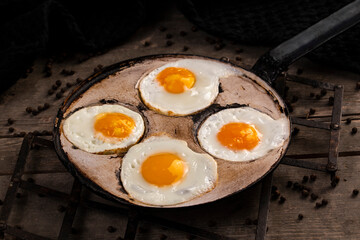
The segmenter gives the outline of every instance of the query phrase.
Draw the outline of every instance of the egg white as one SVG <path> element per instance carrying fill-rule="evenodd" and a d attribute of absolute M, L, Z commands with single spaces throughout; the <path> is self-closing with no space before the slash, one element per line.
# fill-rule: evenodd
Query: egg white
<path fill-rule="evenodd" d="M 217 163 L 212 157 L 207 154 L 201 154 L 194 152 L 187 147 L 187 142 L 163 136 L 150 137 L 145 141 L 131 147 L 122 160 L 121 171 L 121 177 L 122 185 L 131 197 L 146 204 L 153 205 L 172 205 L 188 201 L 209 191 L 214 188 L 217 180 Z M 149 183 L 144 179 L 141 173 L 141 164 L 151 155 L 165 152 L 176 154 L 182 158 L 186 162 L 188 169 L 187 173 L 181 181 L 169 186 L 159 187 Z"/>
<path fill-rule="evenodd" d="M 227 77 L 233 75 L 239 75 L 243 73 L 233 67 L 226 64 L 210 60 L 192 59 L 183 59 L 175 62 L 168 63 L 152 71 L 139 81 L 138 86 L 141 98 L 148 107 L 160 113 L 167 115 L 173 115 L 182 116 L 195 113 L 211 105 L 215 100 L 219 92 L 219 78 Z M 181 93 L 175 94 L 167 92 L 156 79 L 157 75 L 163 70 L 169 67 L 175 67 L 189 69 L 195 76 L 196 80 L 194 86 Z"/>
<path fill-rule="evenodd" d="M 80 149 L 92 153 L 101 153 L 121 151 L 138 142 L 144 133 L 145 127 L 143 119 L 140 114 L 120 105 L 106 104 L 107 105 L 102 105 L 87 107 L 78 110 L 65 119 L 62 129 L 67 139 L 74 145 Z M 103 140 L 96 137 L 94 126 L 96 116 L 101 113 L 107 113 L 105 112 L 117 113 L 121 113 L 128 116 L 134 120 L 135 126 L 131 133 L 128 137 L 118 140 L 112 138 L 107 139 L 103 135 Z"/>
<path fill-rule="evenodd" d="M 224 160 L 240 162 L 254 160 L 264 156 L 273 149 L 277 148 L 283 144 L 285 140 L 289 138 L 290 128 L 288 119 L 284 117 L 276 120 L 266 114 L 254 109 L 250 107 L 243 107 L 239 108 L 231 108 L 220 111 L 210 116 L 203 122 L 198 131 L 197 138 L 202 148 L 210 154 L 216 157 Z M 235 151 L 224 146 L 217 140 L 217 135 L 221 128 L 225 125 L 234 122 L 239 122 L 254 125 L 259 134 L 260 141 L 256 147 L 250 150 L 239 150 Z"/>

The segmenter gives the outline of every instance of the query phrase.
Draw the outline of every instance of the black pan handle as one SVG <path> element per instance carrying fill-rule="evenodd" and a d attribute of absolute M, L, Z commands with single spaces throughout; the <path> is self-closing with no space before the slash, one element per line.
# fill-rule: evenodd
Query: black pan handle
<path fill-rule="evenodd" d="M 360 0 L 357 0 L 349 4 L 317 23 L 271 50 L 259 58 L 251 70 L 254 73 L 271 84 L 281 72 L 285 70 L 289 65 L 304 55 L 320 46 L 322 44 L 351 27 L 360 21 Z"/>

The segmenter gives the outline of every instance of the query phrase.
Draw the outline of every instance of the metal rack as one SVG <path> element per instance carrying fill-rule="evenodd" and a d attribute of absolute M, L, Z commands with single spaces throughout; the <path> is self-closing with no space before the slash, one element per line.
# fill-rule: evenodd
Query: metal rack
<path fill-rule="evenodd" d="M 19 188 L 54 198 L 65 200 L 68 204 L 62 223 L 60 231 L 57 239 L 61 240 L 68 239 L 71 232 L 73 223 L 77 209 L 80 205 L 86 208 L 94 208 L 109 211 L 128 216 L 128 221 L 125 232 L 124 239 L 134 239 L 137 233 L 138 225 L 140 221 L 150 221 L 168 228 L 172 228 L 196 236 L 206 239 L 234 239 L 213 232 L 166 219 L 158 216 L 144 208 L 119 204 L 116 207 L 81 197 L 82 187 L 79 181 L 75 178 L 70 195 L 65 193 L 30 182 L 21 179 L 23 173 L 27 158 L 33 146 L 37 146 L 53 148 L 53 142 L 28 133 L 24 138 L 3 204 L 0 214 L 0 239 L 4 239 L 5 233 L 17 237 L 18 239 L 39 240 L 50 239 L 6 224 L 13 206 L 17 191 Z M 340 128 L 342 112 L 343 86 L 320 82 L 298 77 L 292 77 L 285 80 L 292 81 L 332 91 L 334 92 L 334 101 L 331 122 L 329 124 L 301 118 L 291 118 L 293 124 L 322 129 L 330 131 L 329 152 L 320 154 L 307 154 L 292 156 L 287 155 L 282 159 L 281 164 L 283 164 L 325 172 L 329 172 L 332 178 L 337 170 L 337 159 L 339 155 L 338 149 L 340 138 Z M 262 181 L 260 200 L 259 204 L 258 221 L 256 232 L 255 239 L 265 239 L 267 227 L 267 218 L 271 194 L 272 180 L 272 173 L 269 173 Z M 305 160 L 312 158 L 323 158 L 328 157 L 327 163 L 316 163 Z M 280 93 L 284 92 L 285 78 L 277 86 Z M 347 152 L 339 154 L 344 156 L 360 155 L 360 152 Z"/>

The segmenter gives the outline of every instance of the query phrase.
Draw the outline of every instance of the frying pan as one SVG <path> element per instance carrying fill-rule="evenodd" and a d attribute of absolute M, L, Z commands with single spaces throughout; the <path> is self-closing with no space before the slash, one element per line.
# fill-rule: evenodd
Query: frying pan
<path fill-rule="evenodd" d="M 197 130 L 206 117 L 222 109 L 247 105 L 266 113 L 276 119 L 282 117 L 288 118 L 289 124 L 289 131 L 291 125 L 286 106 L 283 100 L 272 87 L 277 75 L 299 58 L 328 40 L 360 21 L 360 0 L 348 5 L 265 54 L 256 63 L 250 71 L 226 62 L 241 71 L 243 75 L 228 79 L 220 79 L 221 88 L 218 97 L 211 106 L 200 112 L 189 116 L 177 117 L 171 117 L 159 114 L 149 109 L 142 103 L 138 92 L 135 88 L 136 82 L 146 73 L 170 61 L 174 61 L 185 58 L 202 59 L 219 62 L 220 60 L 196 55 L 168 54 L 146 56 L 128 60 L 112 65 L 93 75 L 84 81 L 67 97 L 59 111 L 55 120 L 54 133 L 55 148 L 58 156 L 67 169 L 85 185 L 101 196 L 120 202 L 150 207 L 159 207 L 145 204 L 131 198 L 122 187 L 119 175 L 122 156 L 116 155 L 94 155 L 75 148 L 65 137 L 61 129 L 63 120 L 76 110 L 85 106 L 101 103 L 115 103 L 125 105 L 131 109 L 143 115 L 147 128 L 145 137 L 161 132 L 165 132 L 173 137 L 185 140 L 195 152 L 205 152 L 199 145 L 196 139 Z M 286 151 L 290 140 L 290 136 L 282 146 L 273 150 L 263 157 L 254 161 L 238 163 L 217 159 L 219 178 L 215 189 L 191 200 L 180 204 L 160 207 L 171 208 L 192 206 L 214 201 L 241 191 L 251 186 L 276 168 Z"/>

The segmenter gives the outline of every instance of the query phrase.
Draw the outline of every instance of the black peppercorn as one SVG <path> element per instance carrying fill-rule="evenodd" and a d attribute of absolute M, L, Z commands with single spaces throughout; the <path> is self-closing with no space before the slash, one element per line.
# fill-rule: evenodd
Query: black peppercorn
<path fill-rule="evenodd" d="M 353 127 L 351 133 L 353 135 L 355 135 L 357 132 L 358 131 L 356 127 Z"/>
<path fill-rule="evenodd" d="M 292 136 L 296 136 L 299 132 L 299 128 L 295 127 L 292 132 Z"/>
<path fill-rule="evenodd" d="M 24 132 L 20 132 L 19 135 L 21 137 L 23 137 L 27 134 Z"/>
<path fill-rule="evenodd" d="M 356 87 L 356 89 L 360 89 L 360 82 L 357 82 Z"/>
<path fill-rule="evenodd" d="M 287 199 L 283 196 L 281 196 L 279 202 L 279 204 L 283 204 L 286 200 Z"/>
<path fill-rule="evenodd" d="M 327 90 L 325 89 L 321 89 L 320 95 L 323 96 L 325 96 L 327 94 Z"/>
<path fill-rule="evenodd" d="M 64 87 L 62 88 L 61 88 L 60 92 L 63 93 L 65 93 L 67 89 L 68 88 Z"/>
<path fill-rule="evenodd" d="M 11 127 L 7 130 L 11 133 L 15 131 L 16 130 L 12 127 Z"/>
<path fill-rule="evenodd" d="M 18 192 L 17 194 L 16 192 L 16 198 L 21 198 L 22 196 L 22 194 Z"/>
<path fill-rule="evenodd" d="M 278 190 L 277 186 L 272 186 L 271 191 L 273 193 L 277 190 Z"/>
<path fill-rule="evenodd" d="M 346 119 L 346 123 L 347 125 L 351 124 L 351 121 L 353 121 L 349 118 Z"/>
<path fill-rule="evenodd" d="M 293 188 L 291 189 L 295 190 L 299 189 L 299 184 L 300 183 L 296 182 L 293 184 Z"/>
<path fill-rule="evenodd" d="M 11 118 L 7 118 L 9 119 L 7 121 L 8 125 L 12 125 L 15 121 Z"/>
<path fill-rule="evenodd" d="M 110 233 L 114 233 L 117 229 L 116 228 L 112 226 L 108 226 L 107 231 Z"/>
<path fill-rule="evenodd" d="M 57 87 L 61 86 L 62 83 L 61 80 L 58 80 L 55 82 L 56 86 L 59 86 Z"/>
<path fill-rule="evenodd" d="M 44 107 L 40 105 L 37 107 L 38 112 L 39 111 L 40 112 L 44 110 Z"/>
<path fill-rule="evenodd" d="M 64 95 L 60 92 L 59 91 L 56 95 L 56 98 L 59 99 Z"/>
<path fill-rule="evenodd" d="M 241 61 L 243 59 L 240 57 L 236 57 L 235 60 L 237 61 Z"/>
<path fill-rule="evenodd" d="M 315 207 L 318 208 L 322 207 L 322 203 L 318 202 L 316 202 Z"/>
<path fill-rule="evenodd" d="M 316 175 L 312 174 L 310 176 L 310 180 L 313 181 L 315 181 L 317 177 Z"/>
<path fill-rule="evenodd" d="M 184 52 L 188 50 L 190 48 L 188 46 L 184 46 L 183 49 Z"/>
<path fill-rule="evenodd" d="M 309 113 L 309 115 L 311 115 L 315 114 L 316 111 L 314 110 L 316 109 L 310 108 Z"/>
<path fill-rule="evenodd" d="M 52 85 L 52 90 L 54 90 L 54 91 L 58 89 L 58 86 L 54 85 Z"/>
<path fill-rule="evenodd" d="M 169 39 L 170 39 L 174 36 L 172 34 L 168 33 L 167 35 L 166 33 L 166 38 Z"/>
<path fill-rule="evenodd" d="M 35 136 L 39 136 L 40 134 L 40 132 L 36 130 L 31 133 Z"/>
<path fill-rule="evenodd" d="M 318 195 L 314 194 L 316 193 L 311 193 L 311 199 L 314 200 L 318 199 Z"/>
<path fill-rule="evenodd" d="M 302 197 L 307 198 L 309 195 L 309 191 L 308 191 L 304 189 L 303 189 L 301 193 L 302 195 Z"/>
<path fill-rule="evenodd" d="M 357 196 L 359 194 L 359 190 L 358 189 L 354 189 L 352 193 L 354 195 L 352 196 Z"/>
<path fill-rule="evenodd" d="M 324 207 L 325 206 L 328 204 L 328 200 L 324 199 L 323 199 L 321 203 Z"/>
<path fill-rule="evenodd" d="M 271 198 L 273 200 L 274 200 L 278 199 L 280 195 L 280 191 L 278 190 L 276 190 L 272 193 Z"/>
<path fill-rule="evenodd" d="M 329 97 L 329 101 L 328 104 L 329 106 L 333 106 L 334 104 L 334 97 Z"/>
<path fill-rule="evenodd" d="M 310 97 L 314 97 L 315 95 L 315 94 L 311 92 L 310 95 Z"/>
<path fill-rule="evenodd" d="M 146 47 L 150 46 L 150 42 L 149 41 L 145 41 L 143 45 L 145 46 L 143 47 Z"/>
<path fill-rule="evenodd" d="M 44 103 L 43 107 L 44 109 L 44 110 L 49 108 L 50 106 L 50 104 L 48 103 Z"/>
<path fill-rule="evenodd" d="M 34 110 L 30 107 L 27 107 L 26 110 L 27 113 L 30 113 Z"/>
<path fill-rule="evenodd" d="M 304 214 L 299 214 L 298 217 L 299 220 L 302 220 L 304 216 L 302 215 Z"/>
<path fill-rule="evenodd" d="M 71 86 L 72 88 L 73 84 L 69 82 L 67 84 L 66 82 L 66 87 L 70 88 Z"/>
<path fill-rule="evenodd" d="M 82 82 L 84 80 L 80 78 L 77 78 L 76 81 L 78 83 Z"/>
<path fill-rule="evenodd" d="M 319 94 L 315 95 L 315 97 L 318 101 L 319 100 L 321 99 L 321 95 L 317 95 Z"/>
<path fill-rule="evenodd" d="M 308 182 L 309 177 L 307 176 L 303 176 L 302 183 L 304 183 Z"/>
<path fill-rule="evenodd" d="M 286 186 L 287 188 L 291 188 L 293 183 L 292 181 L 288 181 Z"/>
<path fill-rule="evenodd" d="M 49 89 L 48 91 L 48 95 L 52 95 L 54 92 L 54 90 L 53 89 Z"/>

